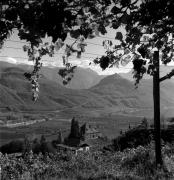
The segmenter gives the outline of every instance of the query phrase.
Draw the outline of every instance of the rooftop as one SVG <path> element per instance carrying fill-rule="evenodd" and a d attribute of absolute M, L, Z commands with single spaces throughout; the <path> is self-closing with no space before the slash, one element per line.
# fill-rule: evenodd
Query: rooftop
<path fill-rule="evenodd" d="M 76 148 L 72 147 L 62 144 L 57 144 L 56 147 L 58 147 L 71 150 L 76 150 Z"/>

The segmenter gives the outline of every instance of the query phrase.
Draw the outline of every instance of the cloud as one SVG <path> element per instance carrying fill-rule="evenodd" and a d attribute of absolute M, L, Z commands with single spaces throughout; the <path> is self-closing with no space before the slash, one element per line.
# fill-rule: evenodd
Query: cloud
<path fill-rule="evenodd" d="M 88 68 L 89 67 L 90 67 L 89 63 L 92 61 L 88 60 L 84 59 L 86 60 L 82 60 L 81 62 L 81 66 L 84 66 Z"/>
<path fill-rule="evenodd" d="M 18 64 L 22 64 L 33 65 L 35 63 L 33 61 L 23 60 L 18 60 L 17 62 Z"/>
<path fill-rule="evenodd" d="M 99 65 L 95 65 L 93 62 L 90 66 L 89 63 L 92 61 L 88 59 L 69 59 L 69 63 L 71 63 L 73 65 L 77 65 L 79 67 L 85 68 L 89 68 L 95 71 L 100 75 L 111 75 L 117 73 L 126 73 L 130 71 L 130 65 L 128 65 L 125 67 L 116 68 L 116 67 L 111 68 L 107 68 L 107 69 L 103 71 L 100 67 Z M 43 66 L 47 66 L 51 68 L 56 67 L 64 67 L 62 61 L 57 61 L 56 58 L 49 61 L 41 61 L 43 62 Z M 15 64 L 24 64 L 33 65 L 33 61 L 22 60 L 16 60 L 16 59 L 12 57 L 8 57 L 4 60 L 7 62 Z"/>
<path fill-rule="evenodd" d="M 6 62 L 13 63 L 13 64 L 17 64 L 17 60 L 16 59 L 11 57 L 7 57 L 6 60 Z"/>
<path fill-rule="evenodd" d="M 120 66 L 118 69 L 117 67 L 107 68 L 104 70 L 103 71 L 99 65 L 95 65 L 93 62 L 90 66 L 89 63 L 92 61 L 87 60 L 85 61 L 83 61 L 85 62 L 81 64 L 84 64 L 80 66 L 83 67 L 83 66 L 89 68 L 90 68 L 95 71 L 100 75 L 111 75 L 117 73 L 128 73 L 132 68 L 132 63 L 129 63 L 124 67 L 120 65 Z"/>
<path fill-rule="evenodd" d="M 23 60 L 18 60 L 12 57 L 6 57 L 5 59 L 1 59 L 0 57 L 0 61 L 4 61 L 12 64 L 22 64 L 33 65 L 33 61 Z"/>
<path fill-rule="evenodd" d="M 81 60 L 75 59 L 77 60 L 73 59 L 68 61 L 70 62 L 68 63 L 74 64 L 72 65 L 77 65 L 77 66 L 81 64 Z"/>

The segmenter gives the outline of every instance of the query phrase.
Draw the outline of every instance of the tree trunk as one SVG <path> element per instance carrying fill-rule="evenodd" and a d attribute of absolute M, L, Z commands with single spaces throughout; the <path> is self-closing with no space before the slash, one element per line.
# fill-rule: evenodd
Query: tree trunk
<path fill-rule="evenodd" d="M 161 139 L 160 122 L 160 89 L 159 72 L 159 51 L 155 51 L 154 54 L 153 58 L 153 62 L 155 67 L 155 69 L 153 77 L 153 91 L 154 109 L 154 131 L 155 147 L 156 161 L 156 165 L 162 165 L 161 147 Z"/>

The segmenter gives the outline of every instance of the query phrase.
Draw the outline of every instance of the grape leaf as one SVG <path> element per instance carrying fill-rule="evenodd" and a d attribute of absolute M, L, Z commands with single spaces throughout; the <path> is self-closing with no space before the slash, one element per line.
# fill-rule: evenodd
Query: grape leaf
<path fill-rule="evenodd" d="M 55 50 L 58 51 L 64 44 L 64 42 L 60 39 L 58 39 L 55 44 Z"/>
<path fill-rule="evenodd" d="M 117 32 L 116 35 L 115 39 L 117 39 L 121 41 L 123 40 L 123 36 L 121 32 Z"/>
<path fill-rule="evenodd" d="M 70 36 L 73 38 L 77 39 L 80 35 L 80 30 L 78 29 L 76 30 L 74 30 L 70 31 Z"/>
<path fill-rule="evenodd" d="M 131 55 L 126 55 L 128 56 L 123 56 L 121 59 L 121 64 L 122 66 L 126 66 L 131 60 L 132 59 Z"/>
<path fill-rule="evenodd" d="M 77 58 L 81 58 L 81 51 L 77 51 Z"/>
<path fill-rule="evenodd" d="M 120 12 L 120 9 L 118 7 L 114 6 L 111 10 L 111 13 L 116 14 Z"/>

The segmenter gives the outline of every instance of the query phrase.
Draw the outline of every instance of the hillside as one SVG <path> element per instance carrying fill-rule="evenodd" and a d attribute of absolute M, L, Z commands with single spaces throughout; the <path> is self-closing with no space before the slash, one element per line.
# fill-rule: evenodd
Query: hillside
<path fill-rule="evenodd" d="M 106 99 L 114 105 L 118 107 L 120 107 L 120 109 L 130 108 L 143 109 L 147 109 L 142 113 L 143 117 L 145 115 L 152 114 L 153 102 L 152 80 L 150 79 L 142 80 L 137 89 L 135 89 L 134 83 L 126 79 L 123 79 L 120 75 L 116 74 L 107 77 L 103 79 L 95 86 L 90 89 L 93 92 L 99 95 L 103 98 Z M 161 111 L 163 115 L 166 115 L 173 116 L 174 98 L 173 93 L 174 87 L 174 83 L 169 80 L 165 80 L 167 81 L 161 83 Z M 148 112 L 150 109 L 150 114 Z M 139 113 L 136 115 L 140 115 Z"/>
<path fill-rule="evenodd" d="M 86 102 L 89 98 L 94 99 L 92 100 L 96 102 L 92 104 L 94 104 L 98 106 L 103 103 L 106 104 L 101 98 L 87 90 L 77 90 L 69 89 L 63 86 L 58 83 L 55 83 L 55 81 L 49 80 L 46 75 L 43 76 L 40 81 L 40 96 L 39 100 L 35 103 L 32 102 L 31 97 L 31 89 L 30 82 L 27 81 L 23 75 L 27 68 L 26 68 L 27 67 L 22 65 L 18 67 L 16 65 L 12 67 L 8 64 L 7 65 L 0 68 L 1 74 L 0 79 L 1 91 L 1 95 L 2 93 L 5 95 L 0 97 L 1 99 L 1 107 L 5 107 L 9 105 L 15 107 L 19 109 L 36 110 L 58 110 L 65 108 L 69 108 L 73 107 L 80 106 Z M 6 98 L 4 100 L 4 97 L 8 97 Z M 51 72 L 51 69 L 48 71 Z"/>
<path fill-rule="evenodd" d="M 173 106 L 174 98 L 173 94 L 174 86 L 174 82 L 171 78 L 170 80 L 166 80 L 160 84 L 160 91 L 161 105 L 165 107 L 166 106 Z M 144 94 L 147 94 L 152 95 L 153 91 L 153 84 L 152 79 L 144 79 L 146 80 L 142 80 L 139 86 L 139 90 L 140 88 L 141 90 Z"/>
<path fill-rule="evenodd" d="M 133 83 L 127 80 L 116 74 L 107 77 L 101 80 L 100 83 L 95 86 L 91 88 L 91 91 L 101 96 L 116 105 L 124 108 L 125 107 L 136 108 L 153 106 L 152 105 L 151 97 L 149 97 L 149 94 L 142 94 L 142 91 L 139 89 L 135 89 L 135 87 Z"/>
<path fill-rule="evenodd" d="M 88 68 L 88 69 L 78 67 L 78 68 L 75 69 L 74 77 L 72 79 L 65 87 L 67 88 L 74 89 L 87 89 L 97 84 L 100 80 L 104 78 L 106 76 L 101 76 L 97 74 L 97 73 L 92 70 Z M 42 70 L 42 74 L 47 77 L 47 79 L 54 81 L 58 83 L 63 86 L 64 86 L 62 82 L 63 81 L 61 76 L 58 73 L 59 68 L 53 68 L 43 67 Z"/>
<path fill-rule="evenodd" d="M 64 86 L 62 82 L 63 81 L 61 76 L 58 73 L 58 72 L 60 68 L 56 67 L 51 67 L 43 66 L 41 70 L 41 74 L 44 76 L 49 80 L 54 81 L 59 84 L 67 88 L 74 89 L 87 89 L 97 84 L 100 80 L 104 78 L 105 76 L 98 75 L 97 73 L 89 68 L 83 68 L 77 67 L 75 70 L 74 77 L 68 85 Z M 27 71 L 31 72 L 33 68 L 33 66 L 25 64 L 12 64 L 7 62 L 1 61 L 0 62 L 0 71 L 4 70 L 6 68 L 13 67 L 22 69 L 26 72 Z M 0 75 L 1 77 L 1 73 Z"/>
<path fill-rule="evenodd" d="M 0 69 L 0 88 L 1 92 L 0 101 L 1 101 L 0 106 L 3 107 L 9 106 L 14 107 L 20 110 L 36 110 L 58 111 L 64 111 L 66 115 L 68 113 L 70 116 L 73 111 L 77 112 L 81 114 L 85 113 L 90 114 L 95 113 L 100 109 L 101 112 L 97 113 L 100 115 L 109 109 L 116 111 L 128 109 L 140 109 L 153 107 L 152 90 L 152 84 L 150 80 L 145 80 L 145 82 L 136 89 L 133 83 L 127 80 L 116 74 L 102 78 L 99 83 L 90 88 L 86 90 L 80 89 L 71 89 L 56 83 L 54 78 L 57 72 L 57 70 L 50 68 L 44 67 L 42 71 L 45 72 L 40 80 L 40 95 L 39 100 L 35 103 L 32 102 L 31 97 L 31 89 L 30 82 L 27 81 L 23 75 L 23 73 L 32 68 L 31 66 L 25 65 L 12 65 L 3 62 Z M 174 98 L 172 95 L 172 91 L 174 88 L 174 84 L 170 83 L 162 85 L 161 94 L 161 103 L 163 107 L 167 107 L 174 106 Z M 94 77 L 95 73 L 91 71 L 85 70 L 83 75 L 81 79 L 82 82 L 86 82 L 85 77 L 88 71 L 88 77 Z M 80 69 L 77 74 L 80 76 L 84 72 Z M 83 86 L 79 86 L 78 88 Z"/>
<path fill-rule="evenodd" d="M 168 106 L 173 106 L 174 98 L 173 94 L 174 86 L 174 78 L 172 78 L 164 81 L 160 84 L 161 100 L 161 104 L 163 107 Z M 144 97 L 144 95 L 148 95 L 151 99 L 152 98 L 153 88 L 152 90 L 153 86 L 152 76 L 146 75 L 145 74 L 142 81 L 141 79 L 139 86 L 138 84 L 138 88 Z M 165 75 L 171 71 L 174 67 L 172 66 L 160 66 L 161 71 L 160 75 L 161 77 Z M 128 72 L 130 73 L 121 73 L 120 75 L 121 77 L 130 81 L 133 83 L 134 79 L 133 78 L 132 72 Z M 147 98 L 149 99 L 148 96 Z"/>
<path fill-rule="evenodd" d="M 174 70 L 174 66 L 169 66 L 161 65 L 160 68 L 160 75 L 161 77 L 165 75 L 171 71 L 173 68 Z M 133 81 L 134 81 L 132 72 L 134 71 L 132 69 L 130 72 L 126 73 L 120 73 L 120 76 L 128 80 Z M 152 79 L 152 76 L 145 74 L 143 77 L 143 79 Z M 174 78 L 169 79 L 173 82 L 174 82 Z"/>

